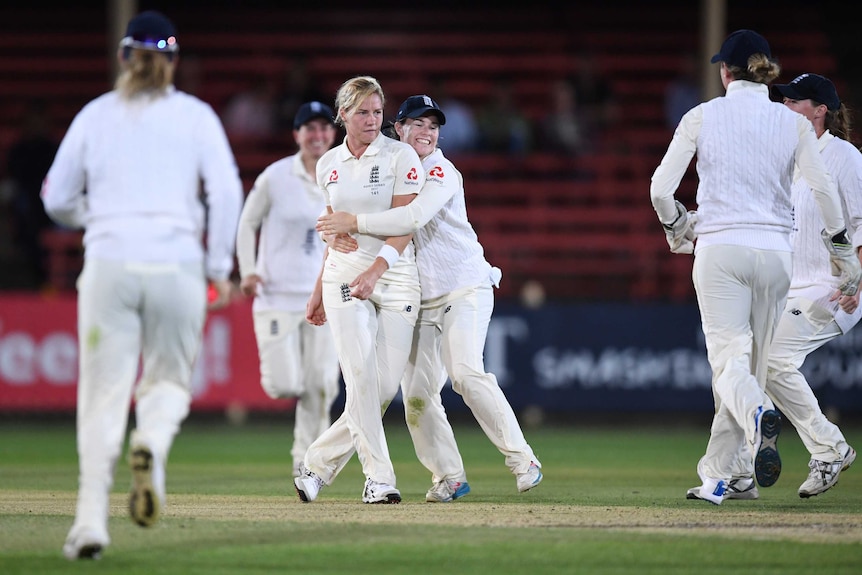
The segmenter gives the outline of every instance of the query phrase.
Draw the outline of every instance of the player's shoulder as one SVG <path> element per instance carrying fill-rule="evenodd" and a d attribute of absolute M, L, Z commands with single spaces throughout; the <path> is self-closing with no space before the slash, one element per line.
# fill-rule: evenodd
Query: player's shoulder
<path fill-rule="evenodd" d="M 287 156 L 273 162 L 262 171 L 269 176 L 273 176 L 277 177 L 282 176 L 286 176 L 292 173 L 296 155 L 297 154 Z"/>

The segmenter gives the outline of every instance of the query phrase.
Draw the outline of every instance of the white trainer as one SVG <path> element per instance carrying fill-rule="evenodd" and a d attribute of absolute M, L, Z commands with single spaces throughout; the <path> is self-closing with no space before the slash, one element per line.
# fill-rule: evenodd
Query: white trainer
<path fill-rule="evenodd" d="M 708 501 L 716 505 L 720 505 L 724 499 L 727 489 L 728 483 L 723 480 L 706 477 L 703 483 L 699 488 L 698 494 L 698 498 Z"/>
<path fill-rule="evenodd" d="M 89 526 L 73 526 L 66 539 L 63 548 L 63 554 L 69 560 L 73 561 L 79 559 L 90 559 L 97 560 L 101 558 L 102 551 L 109 543 L 109 538 L 106 532 Z"/>
<path fill-rule="evenodd" d="M 317 497 L 320 491 L 326 484 L 318 475 L 311 471 L 301 462 L 299 469 L 300 474 L 293 480 L 297 494 L 302 502 L 306 503 L 314 501 Z"/>
<path fill-rule="evenodd" d="M 828 462 L 817 460 L 812 458 L 809 462 L 809 474 L 807 478 L 799 488 L 798 493 L 801 498 L 807 498 L 815 496 L 828 490 L 836 484 L 843 466 L 843 460 Z"/>
<path fill-rule="evenodd" d="M 755 500 L 759 498 L 759 494 L 756 483 L 752 477 L 745 478 L 736 478 L 731 480 L 727 485 L 723 500 L 735 499 L 738 500 Z M 686 499 L 701 499 L 700 494 L 701 486 L 697 486 L 689 489 L 686 495 Z"/>
<path fill-rule="evenodd" d="M 540 468 L 536 462 L 531 462 L 531 463 L 527 471 L 516 476 L 517 482 L 517 487 L 519 492 L 526 492 L 539 484 L 543 480 L 543 475 Z"/>
<path fill-rule="evenodd" d="M 129 510 L 132 520 L 141 527 L 150 527 L 156 523 L 159 517 L 162 505 L 161 499 L 157 491 L 155 479 L 157 462 L 149 448 L 144 446 L 137 446 L 132 448 L 129 459 L 132 475 L 132 484 L 129 496 Z"/>
<path fill-rule="evenodd" d="M 470 487 L 467 481 L 459 482 L 445 479 L 435 483 L 426 494 L 426 502 L 439 502 L 441 503 L 450 502 L 466 495 L 470 492 Z"/>
<path fill-rule="evenodd" d="M 401 495 L 398 489 L 393 486 L 388 484 L 375 482 L 369 478 L 366 481 L 363 492 L 362 499 L 363 503 L 372 504 L 397 504 L 401 502 Z"/>

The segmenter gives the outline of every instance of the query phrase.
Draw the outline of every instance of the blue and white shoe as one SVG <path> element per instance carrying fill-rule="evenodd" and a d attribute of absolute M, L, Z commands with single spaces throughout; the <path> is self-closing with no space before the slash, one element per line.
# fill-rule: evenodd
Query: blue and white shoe
<path fill-rule="evenodd" d="M 543 480 L 543 475 L 539 466 L 536 462 L 531 462 L 529 469 L 525 473 L 517 474 L 517 487 L 519 492 L 526 492 L 539 484 Z"/>
<path fill-rule="evenodd" d="M 470 491 L 470 487 L 467 481 L 460 482 L 446 479 L 436 482 L 426 494 L 426 502 L 437 502 L 442 503 L 449 502 L 467 495 Z"/>
<path fill-rule="evenodd" d="M 768 487 L 774 485 L 778 479 L 782 469 L 781 461 L 777 447 L 777 441 L 781 428 L 781 416 L 777 411 L 771 409 L 765 410 L 760 406 L 755 416 L 755 440 L 753 445 L 755 476 L 758 484 L 762 487 Z"/>

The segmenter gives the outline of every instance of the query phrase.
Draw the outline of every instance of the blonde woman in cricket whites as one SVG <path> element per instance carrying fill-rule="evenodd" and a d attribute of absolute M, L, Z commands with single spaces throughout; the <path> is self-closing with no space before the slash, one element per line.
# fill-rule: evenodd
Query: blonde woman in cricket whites
<path fill-rule="evenodd" d="M 346 399 L 344 412 L 309 448 L 294 484 L 301 501 L 313 502 L 324 485 L 330 484 L 352 454 L 351 443 L 359 458 L 366 479 L 362 497 L 364 503 L 399 503 L 401 499 L 383 428 L 382 413 L 396 393 L 407 363 L 420 302 L 419 277 L 410 235 L 387 238 L 369 234 L 356 234 L 355 239 L 357 249 L 347 254 L 328 249 L 321 276 L 307 305 L 307 320 L 318 325 L 328 321 L 331 326 L 345 384 Z M 374 212 L 409 203 L 424 185 L 425 174 L 418 156 L 411 146 L 387 137 L 381 133 L 385 100 L 382 87 L 373 77 L 359 76 L 346 80 L 336 94 L 336 121 L 344 126 L 346 133 L 343 143 L 325 154 L 317 164 L 317 181 L 326 198 L 327 210 Z"/>
<path fill-rule="evenodd" d="M 200 350 L 207 305 L 207 281 L 212 283 L 218 295 L 209 308 L 223 307 L 229 302 L 236 230 L 242 203 L 242 185 L 229 143 L 218 117 L 207 103 L 175 89 L 172 83 L 179 56 L 175 25 L 160 12 L 146 11 L 130 19 L 118 51 L 122 71 L 113 90 L 91 101 L 77 114 L 64 137 L 43 186 L 42 196 L 47 214 L 63 225 L 84 229 L 84 267 L 78 281 L 79 374 L 77 412 L 77 444 L 79 460 L 79 488 L 74 522 L 62 550 L 69 560 L 98 558 L 110 541 L 108 530 L 109 500 L 116 462 L 122 449 L 133 391 L 135 400 L 135 426 L 128 441 L 132 478 L 128 509 L 134 522 L 145 527 L 155 524 L 166 502 L 166 467 L 171 446 L 190 408 L 192 369 Z M 135 389 L 140 359 L 142 370 Z"/>

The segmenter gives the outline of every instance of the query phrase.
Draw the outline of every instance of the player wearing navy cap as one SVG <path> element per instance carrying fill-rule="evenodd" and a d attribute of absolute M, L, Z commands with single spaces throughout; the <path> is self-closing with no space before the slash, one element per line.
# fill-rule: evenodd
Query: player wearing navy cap
<path fill-rule="evenodd" d="M 304 103 L 295 114 L 293 137 L 299 148 L 297 153 L 277 161 L 265 168 L 257 178 L 245 202 L 240 220 L 236 244 L 241 280 L 240 288 L 245 295 L 253 297 L 254 328 L 260 359 L 261 384 L 265 392 L 272 398 L 296 398 L 292 454 L 294 475 L 299 476 L 299 466 L 309 445 L 330 425 L 330 409 L 339 392 L 339 368 L 330 326 L 312 326 L 305 321 L 306 304 L 313 290 L 320 268 L 325 246 L 314 229 L 317 217 L 325 210 L 325 198 L 316 183 L 316 165 L 321 156 L 332 147 L 336 133 L 333 110 L 325 104 L 315 101 Z"/>
<path fill-rule="evenodd" d="M 109 500 L 115 465 L 122 450 L 133 390 L 135 399 L 135 427 L 128 441 L 133 482 L 128 505 L 132 520 L 144 527 L 155 523 L 165 503 L 165 473 L 169 450 L 190 408 L 192 367 L 199 353 L 207 307 L 207 279 L 218 293 L 210 308 L 222 307 L 229 302 L 236 227 L 242 203 L 242 185 L 228 140 L 213 108 L 193 96 L 177 91 L 172 84 L 179 46 L 173 23 L 161 13 L 148 11 L 131 18 L 119 48 L 121 71 L 114 90 L 91 101 L 77 114 L 64 137 L 43 185 L 42 196 L 46 212 L 61 225 L 84 229 L 84 268 L 78 280 L 79 372 L 77 414 L 79 481 L 75 519 L 62 551 L 68 559 L 97 558 L 110 542 L 108 531 Z M 135 389 L 140 359 L 143 371 Z M 206 208 L 199 198 L 202 185 Z M 206 233 L 206 249 L 200 239 Z"/>
<path fill-rule="evenodd" d="M 727 94 L 696 106 L 684 115 L 661 162 L 651 178 L 651 202 L 663 227 L 672 253 L 694 253 L 693 276 L 710 365 L 715 409 L 709 442 L 696 470 L 703 484 L 686 495 L 718 504 L 747 490 L 752 464 L 757 482 L 764 487 L 774 484 L 782 469 L 776 441 L 782 421 L 765 391 L 769 346 L 787 297 L 792 265 L 791 231 L 793 226 L 791 192 L 795 164 L 808 183 L 824 221 L 824 241 L 844 295 L 855 294 L 862 272 L 857 256 L 848 242 L 837 190 L 821 158 L 809 120 L 770 100 L 768 84 L 778 76 L 781 68 L 773 61 L 767 40 L 752 30 L 739 30 L 729 35 L 711 61 L 720 64 L 720 75 Z M 698 172 L 697 211 L 691 215 L 673 195 L 695 153 Z"/>

